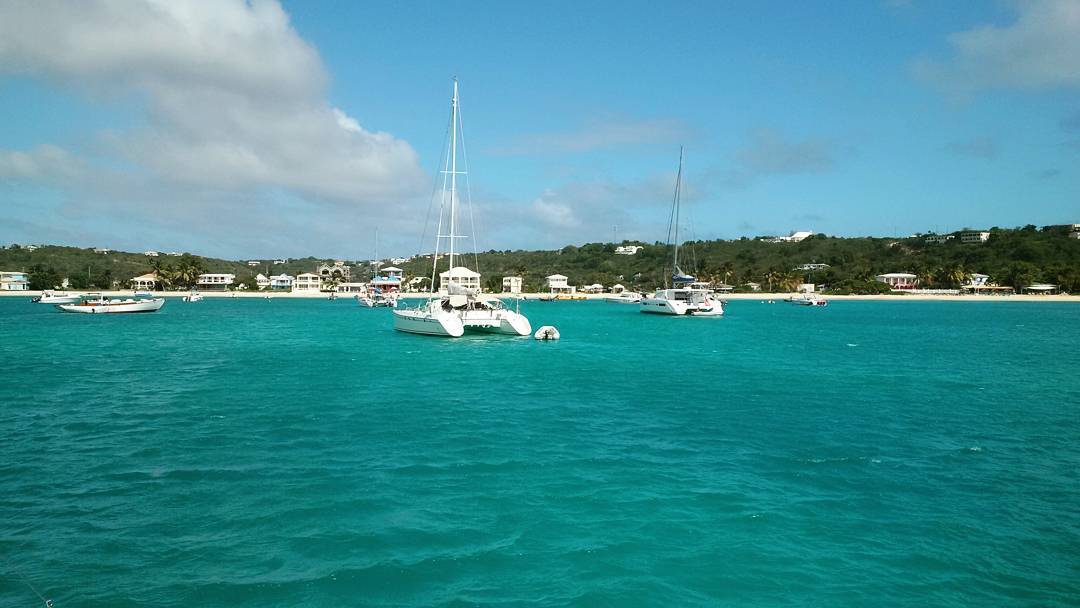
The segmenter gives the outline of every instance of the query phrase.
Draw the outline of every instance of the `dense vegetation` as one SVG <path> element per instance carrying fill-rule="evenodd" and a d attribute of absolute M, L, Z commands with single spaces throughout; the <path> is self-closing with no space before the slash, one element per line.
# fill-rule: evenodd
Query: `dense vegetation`
<path fill-rule="evenodd" d="M 942 244 L 928 244 L 923 237 L 897 238 L 843 238 L 815 235 L 799 243 L 774 243 L 746 238 L 730 241 L 696 241 L 682 247 L 682 269 L 706 280 L 734 285 L 757 282 L 765 289 L 790 290 L 801 281 L 822 284 L 834 293 L 876 293 L 888 290 L 873 277 L 885 272 L 911 272 L 917 275 L 923 288 L 954 288 L 966 282 L 971 273 L 988 274 L 992 283 L 1017 288 L 1036 282 L 1057 283 L 1063 291 L 1080 292 L 1080 240 L 1070 238 L 1065 226 L 1027 227 L 1016 229 L 992 229 L 989 242 L 966 244 L 954 239 Z M 34 251 L 15 246 L 0 249 L 0 269 L 30 272 L 33 290 L 57 285 L 66 277 L 73 289 L 124 287 L 128 279 L 154 270 L 174 288 L 188 288 L 202 272 L 228 272 L 250 285 L 256 273 L 270 274 L 311 272 L 326 259 L 304 258 L 277 265 L 265 261 L 253 269 L 243 261 L 230 261 L 190 255 L 149 258 L 141 254 L 118 252 L 103 254 L 73 247 L 43 246 Z M 482 271 L 485 289 L 499 291 L 503 275 L 524 276 L 526 291 L 542 291 L 545 276 L 557 273 L 568 276 L 571 285 L 622 283 L 629 288 L 647 290 L 661 283 L 670 272 L 670 249 L 659 243 L 645 245 L 635 256 L 616 255 L 614 243 L 593 243 L 550 251 L 492 251 L 464 257 L 463 262 Z M 431 275 L 431 255 L 403 264 L 407 277 Z M 370 267 L 361 261 L 352 266 L 353 280 L 364 281 L 370 274 Z M 794 270 L 797 266 L 810 263 L 828 263 L 828 268 L 811 272 Z"/>

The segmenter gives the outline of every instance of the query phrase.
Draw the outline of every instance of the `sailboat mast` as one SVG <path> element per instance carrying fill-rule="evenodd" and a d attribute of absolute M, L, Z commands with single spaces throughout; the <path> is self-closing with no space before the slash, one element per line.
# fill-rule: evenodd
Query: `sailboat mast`
<path fill-rule="evenodd" d="M 680 145 L 680 153 L 675 190 L 674 201 L 675 210 L 674 243 L 674 273 L 680 273 L 678 265 L 679 239 L 679 223 L 680 201 L 681 176 L 683 165 L 683 147 Z"/>
<path fill-rule="evenodd" d="M 448 268 L 451 273 L 454 266 L 454 249 L 456 214 L 456 149 L 456 145 L 458 121 L 458 82 L 455 77 L 452 105 L 451 162 L 450 210 L 449 241 L 449 263 Z"/>

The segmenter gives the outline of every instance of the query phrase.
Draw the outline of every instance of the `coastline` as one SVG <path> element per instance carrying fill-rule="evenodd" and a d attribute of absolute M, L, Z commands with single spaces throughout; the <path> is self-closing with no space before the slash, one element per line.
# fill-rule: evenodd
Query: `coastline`
<path fill-rule="evenodd" d="M 915 294 L 877 295 L 824 295 L 825 300 L 836 301 L 885 301 L 892 302 L 915 301 L 975 302 L 1080 302 L 1080 295 L 1042 295 L 1024 294 L 1002 295 L 949 295 Z M 199 291 L 205 298 L 246 298 L 263 299 L 269 295 L 273 299 L 283 298 L 318 299 L 328 299 L 328 294 L 321 292 L 245 292 Z M 784 300 L 794 293 L 760 293 L 723 294 L 722 299 L 732 301 Z M 72 289 L 72 293 L 99 293 L 112 297 L 132 297 L 132 290 L 95 291 L 89 290 L 78 292 Z M 40 291 L 0 291 L 0 297 L 37 297 Z M 156 291 L 151 293 L 155 297 L 178 298 L 188 295 L 188 291 Z M 580 299 L 575 301 L 602 300 L 612 294 L 576 294 Z M 406 292 L 399 295 L 403 299 L 424 299 L 428 297 L 428 293 Z M 536 301 L 547 293 L 525 293 L 519 295 L 528 301 Z M 508 293 L 494 293 L 489 295 L 499 298 L 515 297 Z M 353 294 L 339 294 L 338 299 L 345 300 L 353 298 Z"/>

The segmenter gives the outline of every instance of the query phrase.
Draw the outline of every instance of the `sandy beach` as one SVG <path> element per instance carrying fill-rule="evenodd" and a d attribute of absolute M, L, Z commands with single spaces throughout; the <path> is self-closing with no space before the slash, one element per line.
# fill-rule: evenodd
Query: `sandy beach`
<path fill-rule="evenodd" d="M 951 295 L 929 294 L 897 294 L 893 295 L 825 295 L 826 300 L 843 301 L 889 301 L 893 302 L 914 301 L 992 302 L 1080 302 L 1080 295 L 1039 295 L 1025 294 L 1003 295 Z M 267 299 L 289 298 L 328 299 L 328 294 L 320 292 L 290 292 L 200 291 L 201 295 L 208 298 L 246 298 Z M 736 293 L 722 295 L 723 300 L 783 300 L 794 294 L 788 293 L 762 293 Z M 37 291 L 0 291 L 0 297 L 35 297 L 41 294 Z M 77 293 L 100 293 L 110 297 L 132 297 L 132 290 L 114 291 L 86 291 Z M 152 292 L 155 297 L 180 298 L 187 295 L 188 291 L 158 291 Z M 603 300 L 612 294 L 575 294 L 578 299 L 572 301 Z M 518 296 L 526 300 L 537 300 L 550 294 L 541 293 L 525 293 Z M 399 296 L 404 299 L 423 299 L 429 296 L 425 293 L 403 293 Z M 505 293 L 488 294 L 498 298 L 510 298 L 516 295 Z M 337 299 L 350 299 L 354 294 L 339 294 Z"/>

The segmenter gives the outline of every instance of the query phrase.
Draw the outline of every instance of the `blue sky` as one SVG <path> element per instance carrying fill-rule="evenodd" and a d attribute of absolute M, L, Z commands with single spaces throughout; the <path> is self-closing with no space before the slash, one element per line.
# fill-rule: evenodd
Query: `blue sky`
<path fill-rule="evenodd" d="M 697 238 L 733 238 L 806 229 L 838 235 L 893 235 L 919 231 L 1080 221 L 1080 4 L 1072 0 L 995 1 L 958 3 L 900 0 L 817 3 L 776 2 L 582 3 L 130 2 L 43 2 L 0 4 L 0 209 L 0 242 L 46 242 L 130 249 L 178 249 L 231 258 L 298 256 L 371 257 L 375 227 L 380 227 L 380 254 L 409 254 L 432 246 L 419 241 L 445 131 L 451 77 L 459 76 L 479 249 L 551 248 L 613 238 L 662 240 L 680 144 L 686 148 L 688 222 Z"/>

